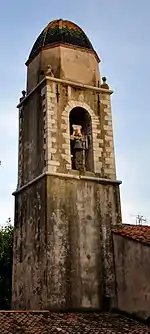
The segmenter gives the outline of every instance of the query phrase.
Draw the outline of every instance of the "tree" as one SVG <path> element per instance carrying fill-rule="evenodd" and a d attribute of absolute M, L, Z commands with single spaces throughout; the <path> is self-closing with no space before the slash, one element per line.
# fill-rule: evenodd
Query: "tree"
<path fill-rule="evenodd" d="M 11 305 L 11 297 L 12 287 L 11 289 L 12 281 L 12 266 L 13 246 L 13 226 L 11 225 L 11 221 L 9 218 L 5 227 L 0 227 L 0 309 L 10 309 Z"/>

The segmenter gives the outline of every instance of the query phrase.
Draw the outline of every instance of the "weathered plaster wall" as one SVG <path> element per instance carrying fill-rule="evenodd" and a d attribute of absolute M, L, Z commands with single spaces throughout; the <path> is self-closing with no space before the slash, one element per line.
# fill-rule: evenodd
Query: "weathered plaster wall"
<path fill-rule="evenodd" d="M 97 86 L 100 82 L 99 65 L 94 53 L 77 47 L 70 47 L 59 45 L 61 46 L 56 46 L 51 48 L 43 49 L 41 53 L 33 59 L 33 61 L 28 65 L 27 74 L 27 93 L 29 93 L 40 81 L 42 77 L 41 70 L 46 73 L 48 64 L 49 66 L 50 64 L 55 78 L 68 79 L 72 81 L 79 82 L 83 84 L 87 84 Z"/>
<path fill-rule="evenodd" d="M 45 166 L 44 145 L 44 127 L 43 98 L 40 93 L 41 89 L 42 88 L 38 89 L 25 101 L 19 112 L 19 157 L 18 155 L 19 160 L 18 181 L 18 187 L 22 186 L 43 172 Z"/>
<path fill-rule="evenodd" d="M 61 66 L 60 47 L 61 46 L 56 46 L 58 47 L 49 48 L 44 50 L 38 55 L 34 58 L 32 62 L 28 65 L 27 70 L 27 93 L 28 93 L 33 89 L 34 89 L 39 82 L 40 82 L 43 77 L 44 74 L 45 77 L 45 73 L 47 70 L 48 65 L 51 65 L 52 71 L 55 77 L 58 78 L 62 77 Z M 41 70 L 42 72 L 43 70 L 43 76 Z"/>
<path fill-rule="evenodd" d="M 118 308 L 129 313 L 134 314 L 145 319 L 150 317 L 150 247 L 139 242 L 134 241 L 118 235 L 113 234 L 113 238 L 114 246 L 115 262 L 116 274 L 117 286 L 117 290 Z"/>
<path fill-rule="evenodd" d="M 15 229 L 14 244 L 13 289 L 13 307 L 18 308 L 29 308 L 33 309 L 50 308 L 60 309 L 67 308 L 102 308 L 104 299 L 108 299 L 111 305 L 116 305 L 115 277 L 114 270 L 111 227 L 121 222 L 119 190 L 117 185 L 101 184 L 97 182 L 84 180 L 70 179 L 53 176 L 47 176 L 47 179 L 42 178 L 31 186 L 26 188 L 16 195 Z"/>
<path fill-rule="evenodd" d="M 38 84 L 39 80 L 39 73 L 41 65 L 41 54 L 38 54 L 29 65 L 27 68 L 27 84 L 26 86 L 27 94 Z"/>
<path fill-rule="evenodd" d="M 47 238 L 46 202 L 46 181 L 44 177 L 32 186 L 27 188 L 15 197 L 15 207 L 14 242 L 13 265 L 12 301 L 13 308 L 28 309 L 34 309 L 34 307 L 41 309 L 46 300 L 47 284 L 46 278 L 47 273 L 46 268 L 47 268 L 46 259 L 46 250 L 45 246 Z"/>
<path fill-rule="evenodd" d="M 63 75 L 62 79 L 67 79 L 84 84 L 90 85 L 97 86 L 100 81 L 99 65 L 94 53 L 83 50 L 80 48 L 67 48 L 63 46 L 61 48 L 61 66 Z"/>

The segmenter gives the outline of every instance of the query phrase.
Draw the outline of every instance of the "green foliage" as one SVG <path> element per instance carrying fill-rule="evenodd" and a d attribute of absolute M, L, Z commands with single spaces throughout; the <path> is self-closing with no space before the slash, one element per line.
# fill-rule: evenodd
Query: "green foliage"
<path fill-rule="evenodd" d="M 4 227 L 0 227 L 0 309 L 10 309 L 11 305 L 11 295 L 12 275 L 12 265 L 13 245 L 13 227 L 10 223 L 10 219 L 9 219 L 6 226 Z"/>

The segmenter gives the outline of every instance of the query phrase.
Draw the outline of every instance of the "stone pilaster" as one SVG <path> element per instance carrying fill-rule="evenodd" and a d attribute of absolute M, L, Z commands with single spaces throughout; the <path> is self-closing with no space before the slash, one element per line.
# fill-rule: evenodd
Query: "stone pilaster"
<path fill-rule="evenodd" d="M 42 89 L 41 94 L 41 95 L 45 94 L 45 98 L 43 100 L 44 123 L 44 136 L 45 140 L 44 145 L 45 155 L 46 165 L 45 170 L 52 173 L 57 171 L 57 167 L 61 164 L 60 163 L 57 159 L 56 155 L 57 151 L 57 112 L 56 91 L 56 87 L 55 82 L 51 82 L 51 84 L 47 85 Z"/>
<path fill-rule="evenodd" d="M 102 152 L 103 160 L 103 176 L 106 178 L 114 180 L 116 179 L 115 155 L 114 152 L 114 146 L 113 131 L 112 122 L 111 105 L 110 96 L 109 92 L 106 91 L 106 93 L 102 93 L 100 97 L 101 105 L 101 110 L 100 108 L 101 116 L 101 120 L 102 124 L 101 124 L 103 135 L 103 143 L 102 148 L 103 148 Z"/>

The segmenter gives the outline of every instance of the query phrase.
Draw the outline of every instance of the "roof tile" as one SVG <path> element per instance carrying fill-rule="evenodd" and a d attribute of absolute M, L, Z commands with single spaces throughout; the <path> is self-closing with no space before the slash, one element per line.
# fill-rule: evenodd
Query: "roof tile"
<path fill-rule="evenodd" d="M 111 314 L 107 313 L 55 313 L 47 311 L 38 311 L 40 312 L 32 311 L 0 311 L 0 334 L 30 334 L 63 333 L 67 334 L 72 333 L 79 333 L 77 334 L 86 333 L 96 334 L 111 333 L 109 334 L 116 333 L 136 333 L 145 334 L 150 333 L 150 328 L 145 325 L 138 322 L 129 318 L 118 314 L 112 313 Z"/>
<path fill-rule="evenodd" d="M 34 59 L 35 58 L 42 48 L 54 45 L 55 44 L 68 44 L 80 47 L 94 51 L 93 47 L 90 41 L 84 32 L 79 26 L 74 23 L 70 21 L 64 20 L 62 20 L 58 19 L 60 20 L 55 20 L 49 23 L 41 33 L 36 40 L 34 44 L 30 53 L 28 61 L 30 61 Z"/>
<path fill-rule="evenodd" d="M 150 245 L 150 226 L 144 225 L 128 225 L 126 224 L 121 227 L 122 228 L 116 229 L 115 228 L 112 232 L 119 235 L 123 236 L 142 243 L 148 245 Z"/>

